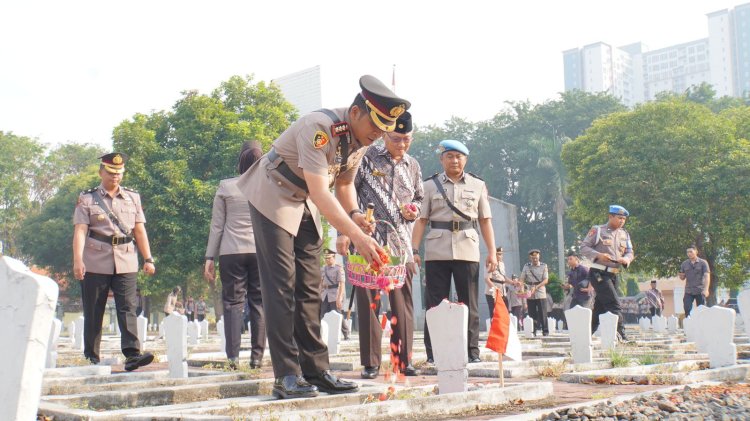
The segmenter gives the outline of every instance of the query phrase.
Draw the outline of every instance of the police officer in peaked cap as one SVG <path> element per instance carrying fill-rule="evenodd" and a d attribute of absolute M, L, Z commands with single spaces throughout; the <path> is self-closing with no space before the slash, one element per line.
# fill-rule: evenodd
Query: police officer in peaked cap
<path fill-rule="evenodd" d="M 374 229 L 357 205 L 353 180 L 362 157 L 368 146 L 395 128 L 397 119 L 411 106 L 409 102 L 397 96 L 374 76 L 362 76 L 359 81 L 360 91 L 348 108 L 322 109 L 301 117 L 275 140 L 270 151 L 241 177 L 237 185 L 250 202 L 260 271 L 264 310 L 268 326 L 285 327 L 269 329 L 267 333 L 275 380 L 272 392 L 278 399 L 314 396 L 320 391 L 331 393 L 348 393 L 358 390 L 358 384 L 337 378 L 330 370 L 327 348 L 320 337 L 320 273 L 319 258 L 322 246 L 322 230 L 320 214 L 339 232 L 349 237 L 360 255 L 369 261 L 374 261 L 382 249 L 369 234 Z M 329 191 L 334 186 L 336 196 Z"/>
<path fill-rule="evenodd" d="M 121 331 L 121 349 L 126 358 L 124 369 L 130 371 L 152 363 L 154 356 L 147 352 L 141 353 L 141 348 L 137 335 L 137 293 L 138 251 L 144 259 L 143 270 L 148 276 L 156 273 L 145 226 L 146 222 L 138 192 L 120 185 L 128 156 L 123 153 L 113 152 L 102 156 L 99 171 L 101 184 L 80 194 L 73 216 L 74 229 L 73 242 L 73 265 L 74 277 L 81 281 L 84 318 L 84 356 L 93 364 L 98 364 L 100 360 L 101 329 L 108 293 L 112 290 L 117 311 L 117 322 Z"/>

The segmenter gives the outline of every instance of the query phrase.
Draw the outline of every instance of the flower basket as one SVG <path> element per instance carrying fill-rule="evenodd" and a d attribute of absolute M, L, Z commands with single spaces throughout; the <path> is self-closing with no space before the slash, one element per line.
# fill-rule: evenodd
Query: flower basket
<path fill-rule="evenodd" d="M 369 264 L 363 256 L 356 254 L 350 255 L 346 264 L 347 270 L 347 276 L 350 283 L 356 286 L 368 289 L 378 289 L 391 290 L 395 288 L 401 288 L 404 284 L 406 277 L 406 268 L 405 264 L 407 259 L 405 246 L 400 238 L 396 229 L 389 222 L 382 220 L 377 220 L 376 223 L 381 223 L 386 225 L 388 229 L 396 233 L 394 237 L 398 240 L 398 244 L 387 245 L 396 255 L 391 255 L 389 263 L 381 266 L 381 270 L 375 274 L 369 267 Z"/>

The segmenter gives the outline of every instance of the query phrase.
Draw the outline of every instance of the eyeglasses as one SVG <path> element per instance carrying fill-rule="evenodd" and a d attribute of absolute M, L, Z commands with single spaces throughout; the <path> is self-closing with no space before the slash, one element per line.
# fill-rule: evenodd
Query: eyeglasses
<path fill-rule="evenodd" d="M 403 142 L 407 143 L 412 141 L 412 139 L 411 135 L 400 136 L 392 134 L 393 133 L 388 133 L 387 136 L 389 140 L 395 143 L 399 143 Z"/>

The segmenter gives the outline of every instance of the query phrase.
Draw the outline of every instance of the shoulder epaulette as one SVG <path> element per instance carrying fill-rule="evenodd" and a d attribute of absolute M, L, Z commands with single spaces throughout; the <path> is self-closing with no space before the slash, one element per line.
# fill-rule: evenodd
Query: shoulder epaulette
<path fill-rule="evenodd" d="M 138 193 L 138 191 L 134 189 L 127 187 L 121 186 L 124 190 L 129 191 L 134 193 Z"/>
<path fill-rule="evenodd" d="M 482 181 L 485 181 L 482 178 L 470 172 L 468 172 L 466 173 L 473 177 Z"/>
<path fill-rule="evenodd" d="M 94 188 L 91 188 L 87 190 L 81 192 L 81 194 L 90 194 L 94 192 L 95 190 L 96 192 L 96 187 L 92 187 Z"/>
<path fill-rule="evenodd" d="M 433 179 L 439 175 L 439 173 L 435 173 L 435 174 L 423 180 L 423 181 L 427 181 Z"/>

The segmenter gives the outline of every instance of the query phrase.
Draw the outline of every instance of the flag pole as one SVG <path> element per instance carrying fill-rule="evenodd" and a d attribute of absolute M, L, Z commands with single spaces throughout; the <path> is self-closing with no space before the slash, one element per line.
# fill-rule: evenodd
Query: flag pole
<path fill-rule="evenodd" d="M 498 352 L 499 373 L 500 387 L 504 389 L 504 380 L 503 359 L 503 354 Z M 499 289 L 495 288 L 495 300 L 502 300 Z"/>

